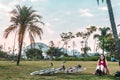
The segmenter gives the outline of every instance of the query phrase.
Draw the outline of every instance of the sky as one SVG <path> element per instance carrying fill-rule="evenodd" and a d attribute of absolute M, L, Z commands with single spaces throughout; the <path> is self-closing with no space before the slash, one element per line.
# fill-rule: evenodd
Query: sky
<path fill-rule="evenodd" d="M 10 34 L 12 35 L 7 38 L 9 39 L 4 39 L 3 36 L 4 30 L 11 24 L 10 21 L 10 16 L 12 16 L 8 13 L 12 10 L 15 9 L 15 5 L 25 5 L 29 7 L 32 6 L 32 8 L 38 11 L 38 14 L 42 16 L 43 17 L 42 20 L 45 24 L 46 25 L 40 27 L 44 30 L 43 31 L 42 40 L 38 40 L 38 38 L 35 40 L 38 42 L 42 42 L 47 44 L 52 40 L 55 42 L 56 46 L 60 44 L 62 47 L 63 43 L 58 43 L 61 41 L 60 34 L 63 32 L 72 32 L 75 34 L 78 32 L 85 31 L 86 27 L 92 26 L 101 27 L 110 27 L 109 17 L 108 14 L 107 10 L 106 3 L 102 3 L 101 0 L 99 5 L 97 4 L 97 0 L 0 0 L 0 44 L 5 45 L 5 49 L 8 49 L 8 47 L 12 47 L 13 46 L 14 34 L 12 33 Z M 120 0 L 111 0 L 112 2 L 113 9 L 116 23 L 116 25 L 120 24 Z M 93 36 L 92 34 L 88 41 L 88 45 L 92 48 L 92 52 L 94 52 L 94 46 L 93 46 L 95 41 L 93 40 Z M 81 39 L 80 38 L 76 38 L 71 41 L 71 42 L 74 41 L 76 42 L 76 49 L 80 50 L 81 45 L 80 43 Z M 29 41 L 27 37 L 26 38 L 24 41 L 28 46 L 29 42 Z M 119 27 L 117 27 L 118 32 L 119 34 Z M 16 49 L 17 47 L 17 39 L 16 41 Z M 97 31 L 96 33 L 98 33 Z M 71 46 L 71 43 L 70 44 Z"/>

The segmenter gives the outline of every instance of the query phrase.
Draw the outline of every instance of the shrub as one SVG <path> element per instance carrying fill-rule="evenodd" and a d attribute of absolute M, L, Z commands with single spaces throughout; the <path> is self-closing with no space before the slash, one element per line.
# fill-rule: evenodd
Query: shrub
<path fill-rule="evenodd" d="M 59 57 L 54 60 L 59 61 L 63 60 L 70 61 L 97 61 L 98 59 L 98 57 L 96 56 L 93 56 L 85 58 L 81 57 L 82 58 L 75 57 L 67 57 L 59 58 Z"/>
<path fill-rule="evenodd" d="M 91 61 L 97 61 L 98 60 L 98 56 L 91 56 L 87 58 L 84 60 Z"/>

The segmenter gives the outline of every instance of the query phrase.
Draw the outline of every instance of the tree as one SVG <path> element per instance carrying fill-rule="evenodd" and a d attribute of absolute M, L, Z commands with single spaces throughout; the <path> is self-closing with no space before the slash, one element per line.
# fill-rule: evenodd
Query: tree
<path fill-rule="evenodd" d="M 44 24 L 45 23 L 41 22 L 41 19 L 42 17 L 36 13 L 36 11 L 32 9 L 32 7 L 23 6 L 17 5 L 15 10 L 14 8 L 12 12 L 11 10 L 11 14 L 13 14 L 11 17 L 10 21 L 12 24 L 6 29 L 5 29 L 4 33 L 4 37 L 7 38 L 10 33 L 15 30 L 17 31 L 18 35 L 18 44 L 19 48 L 18 53 L 17 65 L 19 65 L 21 56 L 22 49 L 23 43 L 23 41 L 25 37 L 26 32 L 28 32 L 30 40 L 30 42 L 31 44 L 35 42 L 34 38 L 37 36 L 39 36 L 40 40 L 41 38 L 41 36 L 43 32 L 42 29 L 36 24 L 40 23 Z"/>
<path fill-rule="evenodd" d="M 99 47 L 102 47 L 100 48 L 104 51 L 102 52 L 104 55 L 105 43 L 108 36 L 109 38 L 110 33 L 107 32 L 111 30 L 110 29 L 109 27 L 102 27 L 104 28 L 99 28 L 99 32 L 100 30 L 101 34 L 96 34 L 95 33 L 94 38 L 98 38 L 99 42 L 100 40 Z"/>
<path fill-rule="evenodd" d="M 62 39 L 63 42 L 64 40 L 64 45 L 66 45 L 66 55 L 67 53 L 67 46 L 69 41 L 73 38 L 74 38 L 74 36 L 72 32 L 67 32 L 69 33 L 64 33 L 60 34 L 60 35 Z"/>
<path fill-rule="evenodd" d="M 42 50 L 34 48 L 30 49 L 29 48 L 26 52 L 26 55 L 28 59 L 36 60 L 39 59 L 43 59 Z"/>
<path fill-rule="evenodd" d="M 90 49 L 88 46 L 87 42 L 91 34 L 95 31 L 96 31 L 96 27 L 95 26 L 91 26 L 88 28 L 86 28 L 87 32 L 77 32 L 76 36 L 78 37 L 82 37 L 83 41 L 80 42 L 83 44 L 84 42 L 84 48 L 83 45 L 82 46 L 82 51 L 84 51 L 83 57 L 84 56 L 85 57 L 89 56 L 87 54 L 88 49 L 89 51 Z"/>
<path fill-rule="evenodd" d="M 118 38 L 117 30 L 116 29 L 116 25 L 114 17 L 114 15 L 112 7 L 111 0 L 106 0 L 107 8 L 108 8 L 109 18 L 112 30 L 114 38 L 114 40 L 117 50 L 117 54 L 119 57 L 119 63 L 120 61 L 120 46 Z M 97 0 L 97 1 L 99 5 L 99 0 Z M 101 1 L 103 2 L 104 0 Z"/>
<path fill-rule="evenodd" d="M 8 53 L 0 50 L 0 58 L 7 58 L 8 55 L 6 54 Z"/>
<path fill-rule="evenodd" d="M 110 56 L 114 55 L 115 57 L 119 59 L 119 55 L 118 57 L 116 53 L 117 51 L 117 49 L 116 49 L 114 40 L 113 35 L 111 32 L 110 34 L 106 39 L 105 45 L 106 44 L 104 47 L 105 47 L 105 50 L 107 53 L 108 51 Z M 119 42 L 120 44 L 120 40 L 119 38 Z"/>
<path fill-rule="evenodd" d="M 64 52 L 61 51 L 61 48 L 56 47 L 53 41 L 48 42 L 50 43 L 49 46 L 49 48 L 46 53 L 48 54 L 46 55 L 49 55 L 52 60 L 54 55 L 56 57 L 61 57 L 59 56 L 64 55 Z"/>
<path fill-rule="evenodd" d="M 110 34 L 106 39 L 105 45 L 106 44 L 105 46 L 104 44 L 105 50 L 107 53 L 108 51 L 111 56 L 113 55 L 116 56 L 115 53 L 116 53 L 116 49 L 114 40 L 113 35 L 111 32 Z"/>

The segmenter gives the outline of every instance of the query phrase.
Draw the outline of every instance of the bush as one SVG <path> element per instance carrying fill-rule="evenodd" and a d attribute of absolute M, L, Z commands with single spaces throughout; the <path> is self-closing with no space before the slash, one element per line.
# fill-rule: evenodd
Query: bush
<path fill-rule="evenodd" d="M 0 58 L 6 58 L 7 57 L 7 53 L 3 51 L 0 51 Z"/>
<path fill-rule="evenodd" d="M 98 56 L 91 56 L 89 57 L 84 60 L 91 61 L 97 61 L 99 59 Z"/>
<path fill-rule="evenodd" d="M 83 61 L 85 59 L 83 58 L 70 57 L 67 57 L 59 58 L 59 57 L 54 60 L 59 61 L 63 60 L 68 61 Z"/>
<path fill-rule="evenodd" d="M 73 57 L 69 57 L 57 58 L 54 60 L 59 61 L 63 60 L 70 61 L 97 61 L 98 59 L 98 57 L 96 56 L 92 56 L 90 57 L 85 58 L 81 57 L 83 58 Z"/>
<path fill-rule="evenodd" d="M 109 56 L 106 57 L 107 61 L 111 61 L 111 57 Z"/>

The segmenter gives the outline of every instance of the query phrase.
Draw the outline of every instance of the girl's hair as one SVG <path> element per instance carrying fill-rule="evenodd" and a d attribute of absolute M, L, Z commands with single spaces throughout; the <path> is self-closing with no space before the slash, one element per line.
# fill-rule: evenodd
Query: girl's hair
<path fill-rule="evenodd" d="M 104 57 L 103 61 L 107 60 L 106 59 L 104 54 L 101 54 L 100 53 L 100 58 L 101 56 L 102 55 Z M 101 58 L 99 59 L 101 62 Z"/>

